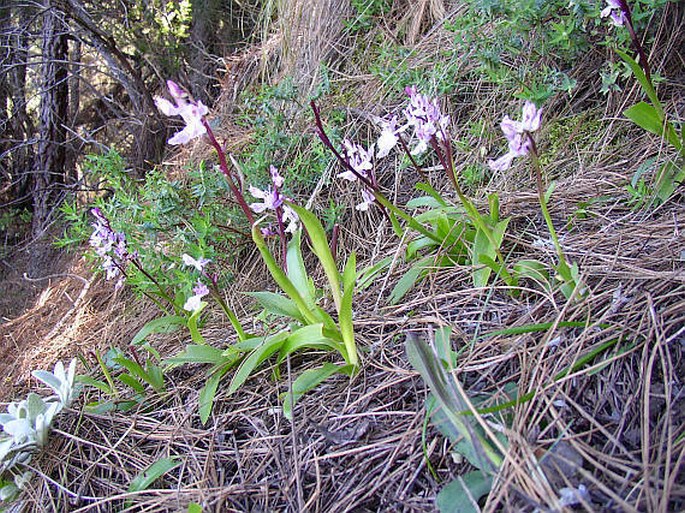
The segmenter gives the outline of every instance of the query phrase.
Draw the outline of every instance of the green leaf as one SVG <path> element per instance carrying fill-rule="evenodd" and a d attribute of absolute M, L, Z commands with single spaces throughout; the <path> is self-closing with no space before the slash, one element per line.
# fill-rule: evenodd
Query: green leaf
<path fill-rule="evenodd" d="M 358 290 L 364 290 L 372 284 L 379 274 L 389 268 L 393 261 L 393 256 L 389 256 L 382 259 L 375 264 L 360 271 L 357 277 L 357 286 Z"/>
<path fill-rule="evenodd" d="M 480 513 L 480 509 L 476 502 L 489 493 L 492 488 L 493 478 L 480 471 L 474 471 L 463 475 L 447 484 L 438 494 L 436 500 L 436 505 L 441 513 Z"/>
<path fill-rule="evenodd" d="M 485 437 L 476 432 L 468 419 L 464 418 L 462 411 L 467 410 L 469 401 L 463 389 L 455 382 L 455 378 L 445 370 L 441 362 L 429 345 L 410 332 L 406 336 L 405 347 L 407 356 L 411 364 L 417 369 L 435 397 L 439 408 L 446 417 L 449 429 L 453 431 L 455 439 L 462 438 L 464 443 L 469 445 L 464 449 L 473 450 L 476 466 L 482 470 L 493 471 L 501 465 L 502 459 L 497 450 Z"/>
<path fill-rule="evenodd" d="M 150 334 L 157 333 L 168 333 L 176 330 L 186 324 L 185 318 L 181 316 L 172 315 L 170 316 L 164 316 L 150 321 L 143 326 L 135 335 L 131 342 L 132 345 L 137 345 L 144 341 Z"/>
<path fill-rule="evenodd" d="M 484 257 L 494 262 L 501 244 L 510 219 L 504 219 L 496 224 L 489 234 L 481 229 L 477 229 L 472 251 L 473 255 L 472 260 L 474 264 L 484 264 Z M 473 279 L 474 287 L 486 287 L 493 269 L 487 265 L 474 270 Z"/>
<path fill-rule="evenodd" d="M 205 341 L 198 328 L 198 321 L 201 313 L 205 308 L 208 304 L 206 302 L 202 301 L 197 309 L 193 311 L 188 319 L 187 326 L 190 332 L 191 340 L 197 344 L 205 344 Z"/>
<path fill-rule="evenodd" d="M 258 223 L 255 223 L 252 230 L 252 237 L 269 271 L 276 282 L 284 292 L 295 304 L 300 312 L 301 316 L 305 319 L 307 324 L 315 324 L 321 321 L 314 312 L 309 307 L 299 292 L 275 260 L 266 244 L 259 228 Z"/>
<path fill-rule="evenodd" d="M 625 110 L 624 115 L 640 127 L 647 131 L 664 138 L 677 150 L 682 150 L 682 145 L 676 131 L 671 123 L 659 117 L 659 112 L 655 107 L 644 102 L 640 102 Z"/>
<path fill-rule="evenodd" d="M 661 168 L 656 179 L 655 192 L 660 204 L 664 203 L 672 196 L 676 189 L 685 179 L 685 168 L 679 167 L 669 160 Z"/>
<path fill-rule="evenodd" d="M 644 102 L 640 102 L 624 111 L 624 115 L 629 119 L 642 128 L 650 132 L 661 136 L 663 131 L 662 121 L 654 107 Z"/>
<path fill-rule="evenodd" d="M 472 264 L 479 265 L 481 266 L 473 270 L 472 278 L 474 286 L 478 288 L 487 286 L 492 270 L 486 265 L 482 265 L 485 257 L 489 257 L 491 261 L 496 253 L 495 250 L 492 246 L 486 233 L 480 229 L 477 230 L 472 249 Z"/>
<path fill-rule="evenodd" d="M 109 384 L 100 380 L 97 380 L 89 376 L 81 375 L 76 377 L 76 381 L 85 385 L 91 386 L 98 389 L 103 392 L 107 394 L 112 394 L 113 391 Z"/>
<path fill-rule="evenodd" d="M 264 309 L 273 314 L 291 318 L 296 320 L 303 324 L 307 324 L 307 322 L 295 303 L 290 299 L 280 294 L 266 291 L 258 291 L 256 292 L 248 292 L 246 294 L 255 298 Z"/>
<path fill-rule="evenodd" d="M 406 253 L 407 259 L 411 259 L 415 257 L 422 250 L 429 248 L 433 248 L 437 246 L 437 244 L 431 238 L 421 236 L 416 238 L 409 242 L 407 246 Z"/>
<path fill-rule="evenodd" d="M 188 506 L 187 513 L 202 513 L 202 508 L 199 504 L 195 503 L 190 503 Z"/>
<path fill-rule="evenodd" d="M 141 378 L 145 375 L 145 371 L 137 362 L 126 357 L 122 355 L 113 357 L 113 361 L 119 364 L 131 373 L 131 375 Z"/>
<path fill-rule="evenodd" d="M 430 415 L 431 423 L 437 428 L 439 432 L 453 444 L 453 451 L 461 455 L 473 466 L 480 469 L 483 464 L 483 459 L 476 446 L 472 443 L 470 438 L 464 437 L 458 425 L 451 421 L 451 417 L 446 413 L 444 409 L 438 405 L 435 395 L 431 393 L 427 398 L 425 404 L 426 412 Z M 477 434 L 482 437 L 483 431 L 478 424 L 471 427 L 475 436 Z M 460 412 L 463 416 L 470 416 L 471 412 L 469 410 Z"/>
<path fill-rule="evenodd" d="M 426 211 L 416 216 L 415 215 L 415 220 L 423 223 L 429 223 L 434 226 L 438 222 L 440 218 L 448 218 L 453 222 L 461 221 L 463 215 L 463 211 L 460 207 L 450 206 L 441 206 L 441 207 Z"/>
<path fill-rule="evenodd" d="M 200 390 L 198 400 L 199 404 L 198 408 L 201 422 L 204 426 L 206 424 L 212 411 L 215 397 L 218 386 L 221 380 L 231 367 L 230 365 L 224 365 L 215 367 L 206 382 L 203 388 Z"/>
<path fill-rule="evenodd" d="M 353 307 L 352 307 L 356 277 L 356 256 L 354 252 L 348 258 L 343 274 L 343 294 L 339 316 L 339 320 L 340 330 L 345 347 L 345 358 L 348 364 L 357 367 L 359 363 L 355 339 L 353 323 Z"/>
<path fill-rule="evenodd" d="M 116 411 L 118 405 L 109 401 L 95 401 L 86 403 L 85 408 L 89 413 L 100 414 L 104 414 L 109 412 Z"/>
<path fill-rule="evenodd" d="M 420 182 L 414 187 L 418 190 L 426 193 L 435 200 L 436 203 L 442 206 L 448 206 L 448 204 L 442 197 L 438 191 L 428 183 L 424 182 Z"/>
<path fill-rule="evenodd" d="M 289 203 L 300 219 L 308 234 L 313 251 L 319 260 L 323 268 L 328 280 L 335 305 L 338 312 L 340 311 L 341 295 L 340 273 L 338 269 L 330 248 L 324 229 L 317 217 L 308 210 L 299 206 Z"/>
<path fill-rule="evenodd" d="M 303 297 L 304 301 L 310 308 L 314 308 L 316 304 L 316 294 L 313 282 L 307 273 L 304 263 L 301 250 L 301 239 L 302 233 L 299 229 L 293 235 L 288 245 L 286 258 L 287 264 L 287 276 Z"/>
<path fill-rule="evenodd" d="M 155 376 L 151 376 L 149 370 L 150 369 L 157 366 L 149 362 L 145 365 L 149 368 L 145 369 L 135 361 L 127 358 L 122 355 L 113 358 L 114 361 L 129 371 L 132 376 L 140 380 L 149 384 L 156 390 L 159 382 Z M 163 377 L 162 379 L 162 388 L 163 386 Z M 120 381 L 122 376 L 120 376 Z"/>
<path fill-rule="evenodd" d="M 435 209 L 446 206 L 444 201 L 438 201 L 434 198 L 430 196 L 420 196 L 422 197 L 414 198 L 410 199 L 406 204 L 406 208 L 411 209 L 423 208 L 427 207 L 431 209 Z"/>
<path fill-rule="evenodd" d="M 140 383 L 141 382 L 129 374 L 123 373 L 116 377 L 118 378 L 122 383 L 141 395 L 145 393 L 145 387 Z"/>
<path fill-rule="evenodd" d="M 222 363 L 225 358 L 223 350 L 206 345 L 199 345 L 189 344 L 182 352 L 166 360 L 167 363 L 176 364 L 198 363 L 207 364 L 217 364 Z"/>
<path fill-rule="evenodd" d="M 391 292 L 389 299 L 389 303 L 393 305 L 397 304 L 415 285 L 419 279 L 423 278 L 428 272 L 427 266 L 432 259 L 430 257 L 427 259 L 423 259 L 415 263 L 398 281 Z"/>
<path fill-rule="evenodd" d="M 490 219 L 492 224 L 498 223 L 500 219 L 500 204 L 498 195 L 496 193 L 492 193 L 488 195 L 488 201 L 490 213 Z"/>
<path fill-rule="evenodd" d="M 650 157 L 640 164 L 631 179 L 631 185 L 633 188 L 637 188 L 640 181 L 645 173 L 651 171 L 655 165 L 656 161 L 656 157 Z"/>
<path fill-rule="evenodd" d="M 521 260 L 513 265 L 514 273 L 520 277 L 528 278 L 546 285 L 549 287 L 549 273 L 546 265 L 539 261 L 535 260 Z"/>
<path fill-rule="evenodd" d="M 588 323 L 584 321 L 553 321 L 536 324 L 529 324 L 522 326 L 517 326 L 493 331 L 483 335 L 483 338 L 501 335 L 515 335 L 547 331 L 554 326 L 562 328 L 566 327 L 571 328 L 588 328 Z M 607 324 L 600 324 L 599 327 L 605 329 L 610 326 Z"/>
<path fill-rule="evenodd" d="M 395 234 L 398 238 L 402 238 L 404 233 L 404 231 L 401 226 L 400 222 L 398 221 L 397 216 L 394 212 L 390 211 L 389 216 L 392 228 Z"/>
<path fill-rule="evenodd" d="M 616 52 L 628 65 L 650 100 L 656 109 L 660 119 L 665 119 L 664 111 L 660 101 L 652 84 L 645 74 L 641 66 L 631 57 L 626 53 L 617 49 Z"/>
<path fill-rule="evenodd" d="M 451 364 L 453 360 L 450 339 L 452 331 L 451 326 L 443 326 L 436 329 L 435 334 L 435 344 L 437 356 L 441 360 L 447 364 Z"/>
<path fill-rule="evenodd" d="M 322 367 L 305 371 L 292 383 L 292 394 L 288 391 L 280 395 L 283 401 L 283 413 L 286 418 L 291 420 L 293 407 L 304 394 L 313 389 L 332 375 L 338 373 L 342 373 L 349 374 L 353 371 L 354 367 L 350 365 L 340 366 L 330 363 L 325 363 Z"/>
<path fill-rule="evenodd" d="M 223 351 L 223 355 L 226 357 L 233 357 L 237 353 L 243 353 L 250 352 L 259 347 L 268 336 L 262 337 L 254 337 L 241 341 L 230 346 Z"/>
<path fill-rule="evenodd" d="M 287 340 L 290 334 L 285 330 L 264 340 L 263 343 L 250 353 L 243 361 L 233 378 L 229 386 L 228 391 L 229 395 L 235 393 L 245 382 L 256 368 L 273 354 L 280 350 L 283 345 Z"/>
<path fill-rule="evenodd" d="M 278 363 L 282 362 L 287 356 L 299 350 L 306 348 L 340 351 L 341 347 L 336 341 L 324 335 L 323 330 L 323 324 L 317 324 L 315 325 L 308 325 L 300 328 L 291 333 L 279 349 L 279 354 Z"/>
<path fill-rule="evenodd" d="M 547 204 L 549 203 L 552 196 L 556 187 L 556 182 L 552 181 L 549 185 L 544 195 L 545 203 Z"/>
<path fill-rule="evenodd" d="M 164 391 L 165 389 L 164 375 L 160 367 L 149 362 L 148 362 L 146 366 L 147 376 L 147 382 L 152 386 L 155 391 L 160 392 Z"/>
<path fill-rule="evenodd" d="M 133 479 L 126 493 L 134 493 L 148 489 L 155 481 L 168 472 L 177 467 L 181 464 L 181 460 L 177 458 L 164 458 L 155 462 Z"/>

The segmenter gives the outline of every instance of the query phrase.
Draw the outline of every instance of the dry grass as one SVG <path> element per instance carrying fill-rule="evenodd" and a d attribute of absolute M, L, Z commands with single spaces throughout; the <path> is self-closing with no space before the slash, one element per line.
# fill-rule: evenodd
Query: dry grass
<path fill-rule="evenodd" d="M 681 193 L 658 209 L 630 210 L 624 185 L 644 158 L 659 152 L 656 142 L 615 119 L 624 106 L 613 100 L 602 107 L 596 97 L 597 78 L 590 72 L 598 56 L 589 54 L 576 76 L 582 86 L 576 100 L 548 106 L 548 123 L 591 109 L 605 108 L 605 131 L 593 141 L 572 135 L 549 166 L 558 182 L 550 208 L 567 254 L 579 263 L 589 295 L 572 303 L 529 281 L 518 296 L 499 284 L 486 289 L 473 289 L 470 268 L 443 269 L 431 274 L 397 306 L 386 306 L 390 288 L 407 269 L 400 257 L 389 273 L 355 299 L 355 327 L 364 365 L 354 378 L 333 377 L 297 403 L 293 423 L 280 414 L 279 394 L 287 390 L 293 376 L 332 357 L 310 353 L 293 357 L 281 369 L 281 379 L 274 379 L 273 368 L 262 368 L 232 397 L 222 390 L 207 426 L 201 426 L 197 415 L 198 391 L 205 381 L 203 366 L 184 366 L 168 373 L 168 393 L 150 397 L 148 407 L 132 413 L 93 414 L 78 405 L 60 418 L 46 451 L 33 462 L 38 475 L 22 503 L 26 511 L 119 512 L 185 511 L 189 502 L 201 503 L 205 512 L 309 511 L 314 512 L 435 511 L 434 497 L 444 484 L 470 467 L 453 459 L 450 445 L 430 426 L 424 429 L 425 384 L 407 363 L 402 343 L 409 330 L 428 340 L 436 326 L 453 326 L 453 347 L 460 352 L 455 373 L 471 397 L 492 405 L 502 402 L 509 387 L 533 399 L 484 419 L 502 426 L 508 442 L 505 459 L 483 511 L 560 511 L 558 499 L 561 488 L 583 484 L 590 491 L 589 501 L 576 510 L 669 512 L 685 510 L 685 478 L 681 471 L 685 454 L 685 276 L 683 264 L 685 212 Z M 43 333 L 28 331 L 45 304 L 4 326 L 2 332 L 38 340 L 36 354 L 58 357 L 110 345 L 126 346 L 133 334 L 156 313 L 150 305 L 111 293 L 99 283 L 92 283 L 77 304 L 48 319 Z M 494 177 L 483 192 L 500 192 L 503 213 L 512 218 L 505 244 L 512 257 L 554 261 L 553 251 L 534 242 L 548 237 L 524 163 L 509 174 Z M 403 250 L 380 216 L 355 213 L 344 224 L 341 236 L 344 252 L 358 251 L 361 267 Z M 241 274 L 227 295 L 247 327 L 258 329 L 250 306 L 239 292 L 269 287 L 263 267 L 254 253 L 241 263 Z M 503 111 L 486 84 L 473 84 L 474 97 L 448 106 L 458 119 L 492 119 Z M 132 478 L 161 457 L 180 456 L 184 463 L 144 492 L 126 493 Z M 376 116 L 385 99 L 378 86 L 352 74 L 340 79 L 358 87 L 362 111 Z M 288 52 L 314 64 L 326 54 L 323 32 L 315 32 Z M 212 346 L 224 347 L 235 339 L 223 319 L 214 311 L 203 333 Z M 397 175 L 389 163 L 380 181 L 400 198 L 411 196 L 411 178 Z M 663 29 L 659 34 L 671 54 L 653 56 L 668 71 L 679 58 L 677 38 Z M 156 338 L 155 344 L 165 356 L 175 354 L 188 341 L 183 334 Z M 499 329 L 551 322 L 550 329 L 520 334 L 485 335 Z M 441 30 L 436 29 L 416 43 L 427 52 L 440 47 Z M 604 344 L 607 348 L 588 363 L 556 380 L 552 379 Z M 318 204 L 350 193 L 350 189 L 329 188 L 313 196 Z M 52 294 L 77 296 L 83 282 L 55 284 Z M 605 198 L 589 207 L 585 217 L 568 222 L 582 200 Z M 373 133 L 364 115 L 349 125 L 349 132 Z M 682 101 L 682 82 L 669 84 L 671 105 Z M 302 19 L 293 34 L 308 27 L 300 1 L 288 7 Z M 683 7 L 671 8 L 675 27 L 683 17 Z M 584 322 L 584 327 L 564 328 L 562 321 Z M 334 12 L 339 2 L 316 2 Z M 441 2 L 422 2 L 425 16 L 429 5 L 440 6 Z M 481 157 L 466 154 L 463 166 Z M 98 399 L 90 390 L 84 400 Z"/>

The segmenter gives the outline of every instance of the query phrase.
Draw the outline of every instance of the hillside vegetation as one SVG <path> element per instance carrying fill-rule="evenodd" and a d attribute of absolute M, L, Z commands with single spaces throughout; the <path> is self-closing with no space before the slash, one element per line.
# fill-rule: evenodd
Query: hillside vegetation
<path fill-rule="evenodd" d="M 208 60 L 178 43 L 203 41 L 198 26 L 203 2 L 179 2 L 155 38 L 133 23 L 114 33 L 109 44 L 148 34 L 141 83 L 151 103 L 144 126 L 160 131 L 168 145 L 156 164 L 153 138 L 131 128 L 135 115 L 102 122 L 112 140 L 96 135 L 72 160 L 79 185 L 66 187 L 37 235 L 35 207 L 7 211 L 14 227 L 24 214 L 24 240 L 6 239 L 2 335 L 1 392 L 8 411 L 0 416 L 0 510 L 45 512 L 496 512 L 668 512 L 685 510 L 685 237 L 685 197 L 685 5 L 681 2 L 474 0 L 295 0 L 215 7 L 222 16 L 206 26 L 232 34 L 231 43 L 211 47 L 223 55 Z M 48 236 L 56 256 L 41 263 L 28 253 Z"/>

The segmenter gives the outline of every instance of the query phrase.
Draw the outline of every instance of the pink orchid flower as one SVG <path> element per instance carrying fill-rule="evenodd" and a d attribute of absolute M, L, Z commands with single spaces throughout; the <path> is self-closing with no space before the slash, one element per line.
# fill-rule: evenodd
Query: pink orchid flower
<path fill-rule="evenodd" d="M 162 113 L 168 116 L 180 115 L 183 119 L 186 125 L 181 131 L 177 133 L 168 140 L 168 144 L 173 145 L 184 144 L 195 138 L 205 134 L 206 129 L 203 123 L 203 117 L 208 114 L 208 109 L 201 101 L 195 102 L 189 99 L 188 95 L 179 85 L 168 79 L 167 84 L 170 93 L 175 103 L 161 97 L 155 97 L 155 104 Z"/>

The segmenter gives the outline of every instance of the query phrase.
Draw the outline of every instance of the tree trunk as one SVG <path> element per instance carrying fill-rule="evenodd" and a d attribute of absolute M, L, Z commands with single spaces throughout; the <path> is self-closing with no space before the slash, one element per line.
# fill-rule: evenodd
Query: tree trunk
<path fill-rule="evenodd" d="M 30 25 L 34 12 L 28 5 L 13 6 L 11 1 L 4 0 L 2 13 L 5 23 L 2 35 L 3 59 L 0 72 L 7 81 L 9 116 L 6 127 L 1 133 L 7 148 L 7 154 L 3 154 L 2 159 L 5 163 L 10 182 L 7 186 L 12 206 L 21 207 L 31 205 L 30 176 L 34 166 L 34 152 L 31 142 L 34 136 L 34 125 L 27 111 L 26 86 Z"/>
<path fill-rule="evenodd" d="M 9 152 L 11 148 L 10 135 L 9 118 L 8 114 L 10 105 L 10 98 L 11 92 L 7 74 L 5 69 L 0 69 L 0 181 L 0 202 L 5 203 L 7 200 L 7 195 L 11 188 L 11 170 L 9 164 Z M 4 63 L 9 61 L 10 55 L 9 35 L 11 23 L 11 12 L 6 0 L 0 0 L 0 62 Z M 2 68 L 6 68 L 3 64 Z"/>
<path fill-rule="evenodd" d="M 68 111 L 68 101 L 67 64 L 68 52 L 64 14 L 55 8 L 53 0 L 45 0 L 42 35 L 42 55 L 38 152 L 32 190 L 33 202 L 33 211 L 32 232 L 36 245 L 32 254 L 32 269 L 39 265 L 47 249 L 47 245 L 39 243 L 49 223 L 52 211 L 58 200 L 59 186 L 64 184 L 65 174 L 64 170 L 66 150 L 64 143 Z"/>
<path fill-rule="evenodd" d="M 190 34 L 191 45 L 188 50 L 189 80 L 191 92 L 196 99 L 208 103 L 217 93 L 210 90 L 210 86 L 215 83 L 214 74 L 218 66 L 214 55 L 216 51 L 215 44 L 218 37 L 220 5 L 219 0 L 193 0 L 192 23 Z"/>

